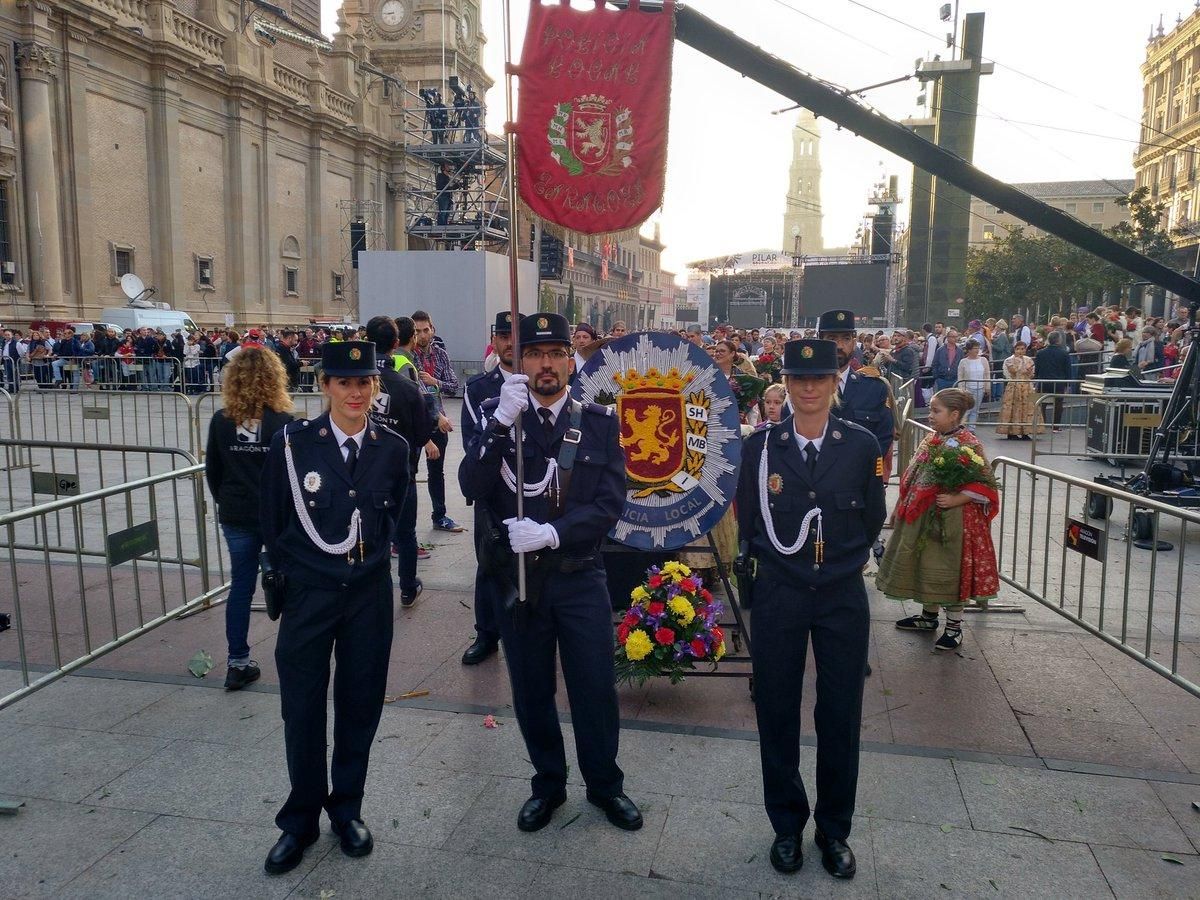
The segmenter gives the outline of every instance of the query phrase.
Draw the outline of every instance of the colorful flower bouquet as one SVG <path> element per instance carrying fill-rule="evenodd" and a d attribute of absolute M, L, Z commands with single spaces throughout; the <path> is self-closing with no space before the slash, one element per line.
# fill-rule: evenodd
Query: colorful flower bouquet
<path fill-rule="evenodd" d="M 952 437 L 943 439 L 941 435 L 933 435 L 929 440 L 927 449 L 918 454 L 916 462 L 929 464 L 927 471 L 928 480 L 939 488 L 939 492 L 951 493 L 959 491 L 967 485 L 977 483 L 996 487 L 996 480 L 984 457 L 973 448 Z"/>
<path fill-rule="evenodd" d="M 718 623 L 723 607 L 704 586 L 701 578 L 693 574 L 687 566 L 671 561 L 660 568 L 650 567 L 645 583 L 631 591 L 632 605 L 617 629 L 616 672 L 618 681 L 643 684 L 648 678 L 666 676 L 675 685 L 698 663 L 711 662 L 714 668 L 726 652 L 723 632 Z"/>
<path fill-rule="evenodd" d="M 754 364 L 758 374 L 769 382 L 774 383 L 780 380 L 781 361 L 780 357 L 773 353 L 766 352 L 753 359 Z"/>

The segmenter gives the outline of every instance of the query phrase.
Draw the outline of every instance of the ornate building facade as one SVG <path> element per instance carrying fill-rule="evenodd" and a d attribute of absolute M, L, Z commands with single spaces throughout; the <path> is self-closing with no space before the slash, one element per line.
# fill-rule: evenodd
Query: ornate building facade
<path fill-rule="evenodd" d="M 346 0 L 332 41 L 322 37 L 316 0 L 6 0 L 0 4 L 0 260 L 0 321 L 17 324 L 35 319 L 94 320 L 104 306 L 124 305 L 119 278 L 131 270 L 156 289 L 154 298 L 186 311 L 200 324 L 219 324 L 231 315 L 238 324 L 303 322 L 311 315 L 356 315 L 348 220 L 366 215 L 368 249 L 407 247 L 403 184 L 410 161 L 403 150 L 405 89 L 441 85 L 453 73 L 482 93 L 491 85 L 479 64 L 481 45 L 478 0 Z"/>

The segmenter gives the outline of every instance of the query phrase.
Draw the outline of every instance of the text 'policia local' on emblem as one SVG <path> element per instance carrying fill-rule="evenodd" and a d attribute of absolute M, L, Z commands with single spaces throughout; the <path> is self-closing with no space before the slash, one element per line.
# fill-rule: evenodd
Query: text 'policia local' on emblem
<path fill-rule="evenodd" d="M 618 542 L 643 549 L 684 547 L 714 527 L 734 498 L 741 445 L 737 406 L 728 381 L 703 351 L 675 336 L 644 333 L 617 339 L 590 358 L 582 368 L 573 392 L 576 399 L 615 406 L 626 470 L 626 505 L 610 536 Z"/>

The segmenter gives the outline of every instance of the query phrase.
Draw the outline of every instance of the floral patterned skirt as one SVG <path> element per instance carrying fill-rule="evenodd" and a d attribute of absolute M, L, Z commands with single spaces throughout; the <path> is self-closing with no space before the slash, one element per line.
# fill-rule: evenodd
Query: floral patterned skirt
<path fill-rule="evenodd" d="M 998 594 L 999 583 L 995 552 L 987 519 L 978 503 L 970 503 L 963 507 L 939 511 L 935 505 L 909 524 L 898 517 L 879 567 L 876 585 L 882 593 L 893 599 L 914 600 L 923 604 L 952 606 L 968 603 L 983 605 Z"/>

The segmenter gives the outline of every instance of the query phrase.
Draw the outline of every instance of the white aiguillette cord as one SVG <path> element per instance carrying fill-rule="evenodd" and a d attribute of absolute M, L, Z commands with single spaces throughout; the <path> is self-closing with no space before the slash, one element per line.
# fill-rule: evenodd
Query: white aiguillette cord
<path fill-rule="evenodd" d="M 814 549 L 816 562 L 821 562 L 823 557 L 823 535 L 822 510 L 818 507 L 812 509 L 803 518 L 798 536 L 795 542 L 789 546 L 785 546 L 778 537 L 770 509 L 767 485 L 769 467 L 768 460 L 768 447 L 765 441 L 759 467 L 758 482 L 760 507 L 767 536 L 771 543 L 779 553 L 789 556 L 796 554 L 805 543 L 809 535 L 811 522 L 816 518 L 816 540 Z"/>
<path fill-rule="evenodd" d="M 348 537 L 338 544 L 331 544 L 323 539 L 309 515 L 301 490 L 296 471 L 290 443 L 290 435 L 285 428 L 285 455 L 293 500 L 297 516 L 304 531 L 316 547 L 331 555 L 349 554 L 356 543 L 360 545 L 360 560 L 362 555 L 362 531 L 360 510 L 356 507 L 350 519 Z"/>

